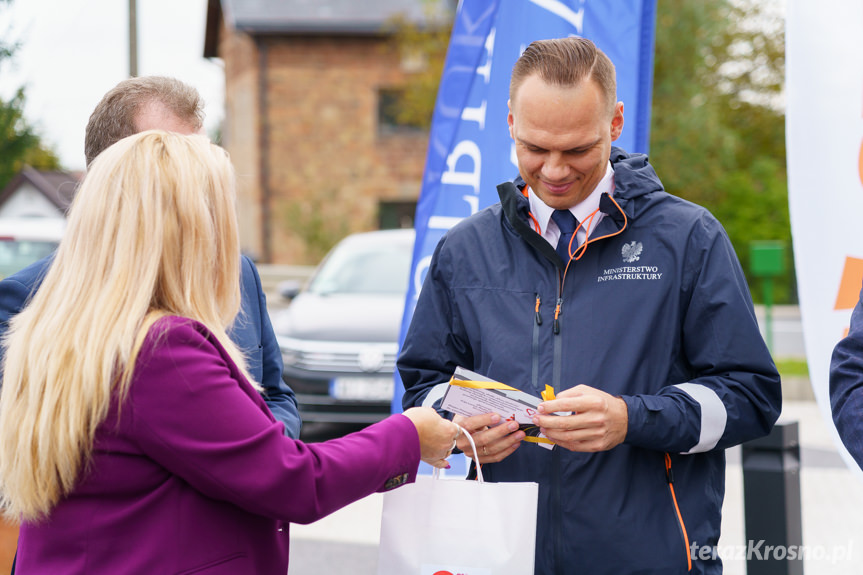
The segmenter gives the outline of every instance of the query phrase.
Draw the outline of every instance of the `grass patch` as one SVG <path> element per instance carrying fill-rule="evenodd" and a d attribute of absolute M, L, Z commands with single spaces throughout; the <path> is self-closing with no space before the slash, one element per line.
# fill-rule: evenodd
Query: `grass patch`
<path fill-rule="evenodd" d="M 800 359 L 786 358 L 784 359 L 774 359 L 777 369 L 782 377 L 807 377 L 809 376 L 807 360 Z"/>

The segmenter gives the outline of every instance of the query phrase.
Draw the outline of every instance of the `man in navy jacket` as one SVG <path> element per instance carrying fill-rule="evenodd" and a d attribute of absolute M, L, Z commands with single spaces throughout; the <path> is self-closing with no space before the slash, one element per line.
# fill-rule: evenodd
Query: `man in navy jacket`
<path fill-rule="evenodd" d="M 623 104 L 616 99 L 615 69 L 609 59 L 586 38 L 534 41 L 513 67 L 508 119 L 521 177 L 497 186 L 501 202 L 471 216 L 448 231 L 434 253 L 398 363 L 405 389 L 404 406 L 435 403 L 456 367 L 462 367 L 537 396 L 551 386 L 557 398 L 543 402 L 533 422 L 557 445 L 551 450 L 527 441 L 515 422 L 501 422 L 496 413 L 454 418 L 473 434 L 486 480 L 539 482 L 536 574 L 721 574 L 718 551 L 725 472 L 724 449 L 768 433 L 781 412 L 780 378 L 761 336 L 744 276 L 728 237 L 717 220 L 703 208 L 666 193 L 646 156 L 611 147 L 623 129 Z M 467 442 L 460 438 L 457 447 L 468 452 Z"/>
<path fill-rule="evenodd" d="M 107 93 L 96 107 L 88 122 L 85 138 L 85 153 L 88 166 L 99 153 L 120 139 L 148 129 L 160 129 L 187 134 L 202 132 L 203 118 L 203 102 L 195 89 L 175 79 L 160 77 L 141 77 L 124 80 Z M 230 336 L 246 356 L 250 375 L 263 386 L 265 401 L 276 419 L 284 424 L 285 434 L 293 438 L 299 438 L 301 421 L 293 392 L 282 380 L 283 365 L 280 350 L 267 312 L 265 298 L 258 273 L 252 261 L 244 256 L 242 260 L 241 279 L 242 307 L 230 331 Z M 10 319 L 24 307 L 30 297 L 38 288 L 52 260 L 50 256 L 0 281 L 0 336 L 5 334 Z"/>
<path fill-rule="evenodd" d="M 829 388 L 833 419 L 840 438 L 848 451 L 859 465 L 863 469 L 863 291 L 861 291 L 861 298 L 852 313 L 848 335 L 837 343 L 834 349 L 831 361 Z"/>

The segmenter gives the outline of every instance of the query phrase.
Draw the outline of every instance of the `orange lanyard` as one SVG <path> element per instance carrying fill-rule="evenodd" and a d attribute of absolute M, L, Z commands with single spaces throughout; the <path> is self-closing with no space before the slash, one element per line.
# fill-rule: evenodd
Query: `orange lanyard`
<path fill-rule="evenodd" d="M 579 223 L 570 241 L 568 248 L 570 259 L 567 263 L 567 268 L 572 260 L 579 260 L 586 252 L 588 244 L 618 235 L 624 231 L 628 224 L 628 219 L 625 212 L 619 205 L 612 195 L 608 195 L 609 199 L 613 202 L 624 218 L 624 224 L 622 228 L 616 232 L 595 238 L 590 238 L 590 233 L 593 223 L 594 218 L 599 211 L 598 207 L 586 217 L 584 221 Z M 576 248 L 574 253 L 572 249 L 572 242 L 576 239 L 578 231 L 584 226 L 586 234 L 586 238 L 585 242 Z M 542 235 L 541 227 L 535 216 L 530 212 L 528 212 L 535 230 L 538 234 Z M 522 194 L 527 195 L 526 187 Z M 587 221 L 587 226 L 584 225 Z"/>

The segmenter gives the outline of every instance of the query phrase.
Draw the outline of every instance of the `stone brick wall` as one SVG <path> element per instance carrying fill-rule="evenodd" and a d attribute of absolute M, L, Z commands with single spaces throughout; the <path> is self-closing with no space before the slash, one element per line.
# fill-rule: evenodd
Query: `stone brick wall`
<path fill-rule="evenodd" d="M 330 246 L 349 232 L 375 229 L 379 200 L 417 200 L 427 146 L 427 133 L 382 134 L 378 129 L 378 89 L 394 87 L 408 80 L 396 55 L 386 50 L 383 38 L 338 36 L 262 36 L 257 43 L 244 34 L 224 30 L 220 54 L 225 61 L 226 81 L 225 145 L 230 152 L 240 178 L 240 210 L 241 240 L 246 250 L 263 257 L 262 217 L 269 217 L 271 263 L 292 264 L 315 264 Z M 267 167 L 270 211 L 262 214 L 261 145 L 259 98 L 260 49 L 265 49 L 266 82 L 266 138 L 268 142 Z"/>
<path fill-rule="evenodd" d="M 233 164 L 237 173 L 240 238 L 244 251 L 257 256 L 262 253 L 260 226 L 261 213 L 260 202 L 258 95 L 258 74 L 257 51 L 254 41 L 246 34 L 233 34 L 223 27 L 219 52 L 225 64 L 225 116 L 222 128 L 222 143 L 230 153 Z"/>

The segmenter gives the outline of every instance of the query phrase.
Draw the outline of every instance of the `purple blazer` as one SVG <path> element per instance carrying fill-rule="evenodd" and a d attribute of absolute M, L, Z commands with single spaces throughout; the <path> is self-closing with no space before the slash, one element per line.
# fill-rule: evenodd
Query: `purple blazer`
<path fill-rule="evenodd" d="M 160 320 L 150 331 L 138 358 L 129 394 L 118 412 L 116 403 L 97 432 L 93 461 L 72 493 L 60 502 L 44 522 L 21 525 L 16 571 L 17 575 L 81 573 L 94 574 L 131 574 L 286 575 L 288 566 L 289 522 L 310 523 L 362 497 L 414 481 L 420 457 L 419 439 L 411 420 L 399 414 L 356 433 L 320 444 L 307 444 L 287 438 L 261 399 L 205 326 L 188 319 L 171 317 Z"/>

